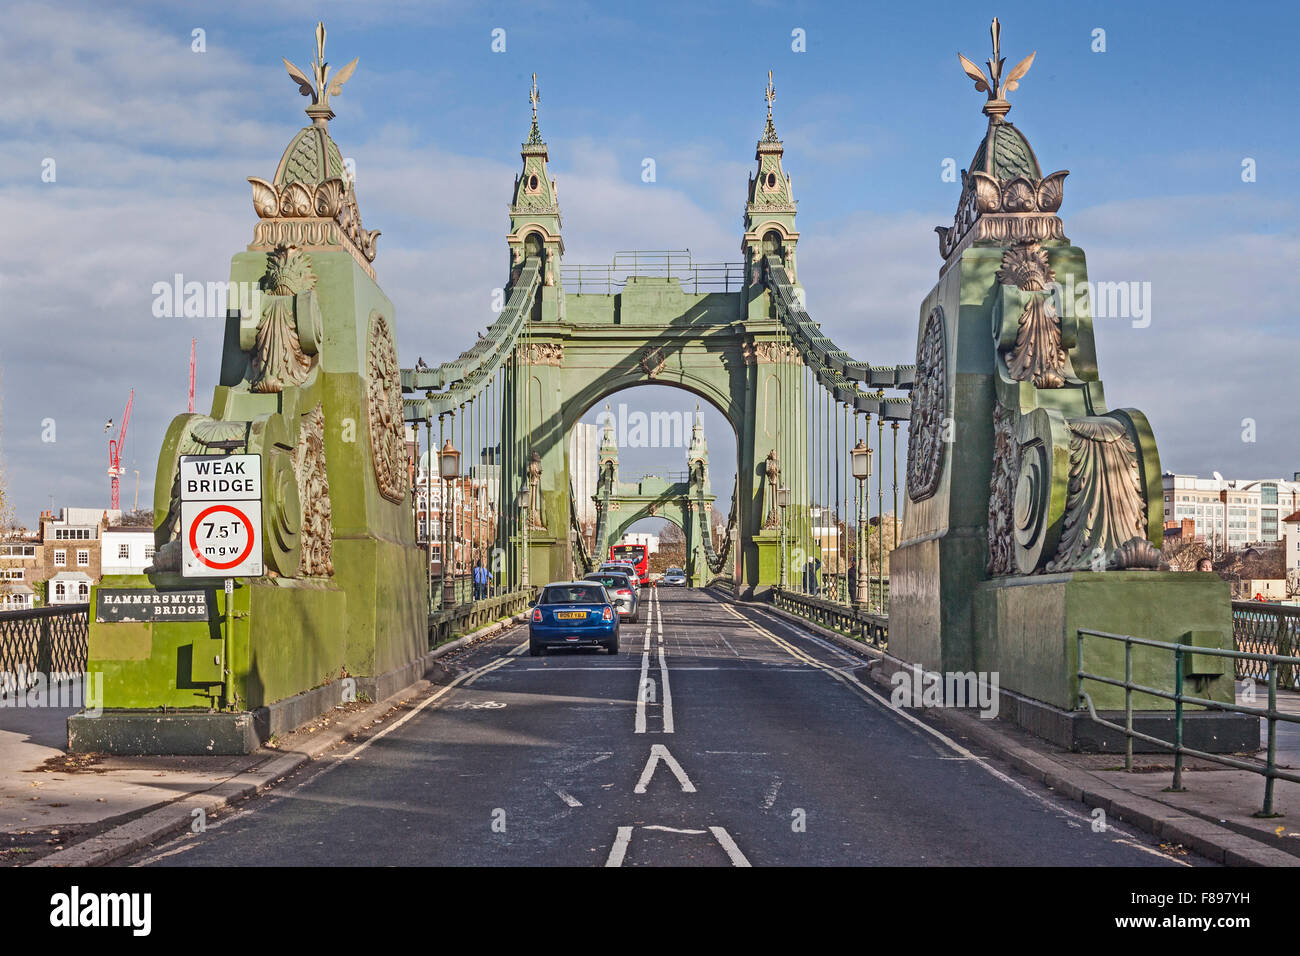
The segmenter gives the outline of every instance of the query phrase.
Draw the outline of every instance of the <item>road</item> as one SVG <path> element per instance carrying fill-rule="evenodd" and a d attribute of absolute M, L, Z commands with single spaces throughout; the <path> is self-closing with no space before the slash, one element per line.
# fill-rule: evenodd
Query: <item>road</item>
<path fill-rule="evenodd" d="M 1119 828 L 1095 833 L 1086 810 L 963 748 L 852 676 L 863 661 L 756 608 L 729 604 L 701 590 L 647 591 L 640 623 L 623 625 L 621 655 L 573 650 L 528 657 L 525 630 L 518 627 L 459 656 L 457 683 L 436 686 L 367 739 L 352 741 L 242 808 L 211 822 L 204 834 L 186 834 L 136 854 L 128 864 L 165 866 L 226 865 L 1066 865 L 1182 866 L 1204 860 L 1165 856 L 1148 838 Z"/>

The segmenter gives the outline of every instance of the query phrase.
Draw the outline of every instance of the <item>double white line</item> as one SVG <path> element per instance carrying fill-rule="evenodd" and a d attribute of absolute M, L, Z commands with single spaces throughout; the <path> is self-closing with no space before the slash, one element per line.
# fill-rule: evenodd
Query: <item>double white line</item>
<path fill-rule="evenodd" d="M 650 690 L 649 674 L 652 626 L 658 621 L 658 657 L 660 676 L 660 694 L 662 702 L 663 733 L 669 734 L 674 733 L 674 723 L 670 685 L 663 638 L 663 616 L 657 590 L 652 588 L 649 599 L 637 698 L 637 708 L 635 722 L 635 734 L 647 733 L 646 707 Z"/>

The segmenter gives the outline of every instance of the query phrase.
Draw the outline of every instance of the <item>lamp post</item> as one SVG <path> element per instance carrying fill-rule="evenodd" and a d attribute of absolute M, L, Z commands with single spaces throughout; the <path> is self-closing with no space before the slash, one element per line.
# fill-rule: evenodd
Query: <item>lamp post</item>
<path fill-rule="evenodd" d="M 854 606 L 858 609 L 864 608 L 868 600 L 868 587 L 869 559 L 863 548 L 863 532 L 866 520 L 866 509 L 867 501 L 864 492 L 864 482 L 870 477 L 872 468 L 872 450 L 860 439 L 851 451 L 852 473 L 858 484 L 858 516 L 855 536 L 856 570 L 856 579 L 854 583 Z"/>
<path fill-rule="evenodd" d="M 521 585 L 525 589 L 530 588 L 529 571 L 529 546 L 528 535 L 530 519 L 529 513 L 531 500 L 531 484 L 525 483 L 520 488 L 516 502 L 520 512 L 523 531 L 523 545 L 521 571 Z"/>
<path fill-rule="evenodd" d="M 442 507 L 443 526 L 442 569 L 442 605 L 445 610 L 455 602 L 454 559 L 454 548 L 451 539 L 450 522 L 452 517 L 450 500 L 452 483 L 460 476 L 460 452 L 455 449 L 448 437 L 439 454 L 439 468 L 440 476 L 444 483 Z M 453 574 L 447 574 L 450 567 Z"/>
<path fill-rule="evenodd" d="M 788 567 L 786 538 L 787 532 L 786 510 L 789 503 L 790 491 L 788 487 L 783 486 L 777 489 L 776 499 L 780 509 L 781 517 L 780 558 L 781 562 L 780 579 L 780 587 L 784 590 L 788 588 L 787 571 Z"/>

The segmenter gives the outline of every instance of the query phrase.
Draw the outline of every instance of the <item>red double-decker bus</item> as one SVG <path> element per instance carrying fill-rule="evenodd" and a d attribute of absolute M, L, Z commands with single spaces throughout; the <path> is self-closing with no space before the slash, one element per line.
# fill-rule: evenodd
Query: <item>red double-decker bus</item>
<path fill-rule="evenodd" d="M 648 572 L 648 547 L 643 544 L 620 543 L 609 547 L 609 560 L 613 562 L 624 563 L 633 565 L 640 580 L 645 583 Z"/>

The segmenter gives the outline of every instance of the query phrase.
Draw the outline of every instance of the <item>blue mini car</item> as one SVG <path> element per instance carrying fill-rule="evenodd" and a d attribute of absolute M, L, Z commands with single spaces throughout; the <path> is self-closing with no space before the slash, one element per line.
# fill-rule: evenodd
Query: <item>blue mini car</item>
<path fill-rule="evenodd" d="M 619 616 L 609 595 L 600 583 L 592 581 L 554 582 L 543 588 L 530 614 L 529 633 L 529 651 L 531 656 L 540 656 L 547 647 L 565 646 L 569 647 L 592 646 L 604 647 L 611 655 L 619 653 Z"/>

